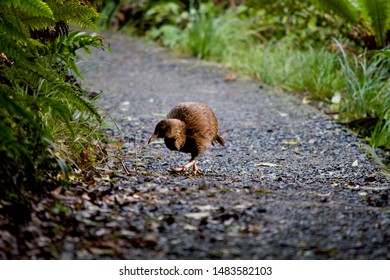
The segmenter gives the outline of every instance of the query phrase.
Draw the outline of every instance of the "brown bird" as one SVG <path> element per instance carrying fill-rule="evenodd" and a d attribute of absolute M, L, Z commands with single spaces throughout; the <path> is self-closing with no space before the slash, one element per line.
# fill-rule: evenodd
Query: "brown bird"
<path fill-rule="evenodd" d="M 221 145 L 224 146 L 224 141 L 222 137 L 218 135 L 218 122 L 212 109 L 207 104 L 196 102 L 184 102 L 186 103 L 181 103 L 172 108 L 168 114 L 166 119 L 160 121 L 156 126 L 153 134 L 147 143 L 149 144 L 159 138 L 164 138 L 164 141 L 167 148 L 174 151 L 178 151 L 186 153 L 191 153 L 191 158 L 189 162 L 181 167 L 170 169 L 174 172 L 186 171 L 189 167 L 193 166 L 193 170 L 195 174 L 203 174 L 202 170 L 197 167 L 196 162 L 201 154 L 216 141 Z"/>

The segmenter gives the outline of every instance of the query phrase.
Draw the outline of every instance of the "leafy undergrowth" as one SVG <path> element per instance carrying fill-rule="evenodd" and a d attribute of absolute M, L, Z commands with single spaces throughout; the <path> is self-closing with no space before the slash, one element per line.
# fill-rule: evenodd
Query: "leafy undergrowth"
<path fill-rule="evenodd" d="M 105 139 L 101 129 L 103 119 L 96 106 L 98 95 L 83 88 L 79 82 L 83 77 L 80 65 L 85 54 L 91 54 L 91 48 L 105 48 L 102 37 L 96 34 L 73 30 L 68 27 L 72 24 L 80 28 L 95 28 L 94 21 L 100 16 L 96 9 L 98 2 L 82 4 L 78 1 L 68 1 L 59 7 L 57 1 L 32 0 L 27 3 L 20 1 L 2 1 L 0 5 L 0 32 L 2 36 L 0 43 L 0 158 L 0 207 L 3 212 L 9 207 L 28 209 L 32 201 L 58 186 L 69 184 L 69 176 L 72 172 L 90 168 L 94 162 L 104 157 L 103 151 L 99 148 Z M 11 214 L 19 215 L 18 211 L 10 211 Z M 22 214 L 28 210 L 21 210 Z"/>

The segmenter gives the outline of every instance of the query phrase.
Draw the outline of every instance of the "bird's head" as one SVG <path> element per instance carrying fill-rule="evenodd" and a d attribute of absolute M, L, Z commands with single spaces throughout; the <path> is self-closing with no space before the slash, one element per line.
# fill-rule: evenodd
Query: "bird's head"
<path fill-rule="evenodd" d="M 182 128 L 183 124 L 180 120 L 172 119 L 165 119 L 161 121 L 156 125 L 156 126 L 153 134 L 149 140 L 148 143 L 149 144 L 153 142 L 159 138 L 174 138 L 183 130 Z"/>

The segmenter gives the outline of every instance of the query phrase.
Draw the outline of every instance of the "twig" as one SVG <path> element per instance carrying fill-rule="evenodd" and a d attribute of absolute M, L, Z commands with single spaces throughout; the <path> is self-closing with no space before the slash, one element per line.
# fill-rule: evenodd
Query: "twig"
<path fill-rule="evenodd" d="M 137 162 L 138 156 L 137 143 L 136 145 L 137 136 L 138 132 L 145 126 L 142 126 L 138 128 L 135 133 L 134 139 L 134 143 L 135 159 L 135 169 L 137 175 L 138 173 L 138 169 Z"/>

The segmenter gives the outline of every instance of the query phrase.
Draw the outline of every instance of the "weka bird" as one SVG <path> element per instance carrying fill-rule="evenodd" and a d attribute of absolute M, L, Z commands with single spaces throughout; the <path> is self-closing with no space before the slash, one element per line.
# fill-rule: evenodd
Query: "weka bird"
<path fill-rule="evenodd" d="M 172 108 L 168 114 L 166 119 L 160 121 L 156 126 L 153 134 L 147 143 L 150 144 L 158 138 L 164 138 L 164 141 L 167 148 L 174 151 L 178 151 L 186 153 L 191 153 L 191 158 L 189 162 L 181 167 L 170 169 L 174 172 L 178 172 L 185 171 L 192 166 L 195 174 L 203 174 L 203 172 L 197 167 L 196 162 L 201 154 L 216 141 L 221 145 L 224 146 L 224 141 L 222 137 L 218 135 L 218 122 L 212 109 L 207 104 L 196 102 L 184 102 L 186 103 L 181 103 Z"/>

